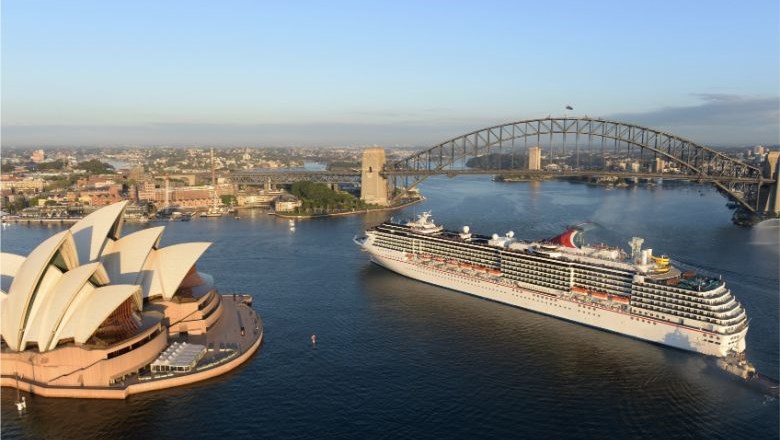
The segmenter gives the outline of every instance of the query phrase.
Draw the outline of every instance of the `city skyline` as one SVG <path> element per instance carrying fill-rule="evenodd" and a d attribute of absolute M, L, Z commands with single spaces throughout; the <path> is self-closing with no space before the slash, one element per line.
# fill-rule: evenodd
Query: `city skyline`
<path fill-rule="evenodd" d="M 416 3 L 258 4 L 238 2 L 227 5 L 141 2 L 125 5 L 36 3 L 4 3 L 2 18 L 2 145 L 17 145 L 371 145 L 429 145 L 489 125 L 552 115 L 603 117 L 665 130 L 704 144 L 722 146 L 778 143 L 778 102 L 778 4 L 758 1 L 735 8 L 733 3 L 683 3 L 662 2 L 648 7 L 603 2 L 582 6 L 571 2 L 552 9 L 543 5 Z"/>

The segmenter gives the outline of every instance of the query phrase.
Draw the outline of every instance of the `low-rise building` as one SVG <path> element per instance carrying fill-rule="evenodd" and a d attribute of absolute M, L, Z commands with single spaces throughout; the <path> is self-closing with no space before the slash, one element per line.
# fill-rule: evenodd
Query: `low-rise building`
<path fill-rule="evenodd" d="M 302 201 L 295 197 L 289 194 L 285 194 L 280 196 L 275 200 L 274 205 L 274 210 L 281 212 L 288 212 L 293 211 L 302 206 Z"/>
<path fill-rule="evenodd" d="M 17 192 L 27 192 L 38 193 L 43 191 L 45 186 L 45 180 L 38 178 L 20 178 L 13 176 L 3 175 L 0 179 L 0 190 L 13 190 Z"/>

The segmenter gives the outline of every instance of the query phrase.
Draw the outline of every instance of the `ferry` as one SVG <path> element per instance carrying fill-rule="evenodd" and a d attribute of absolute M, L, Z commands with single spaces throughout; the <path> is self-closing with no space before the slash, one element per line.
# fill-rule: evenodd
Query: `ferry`
<path fill-rule="evenodd" d="M 744 359 L 748 322 L 744 308 L 721 278 L 693 271 L 680 271 L 667 255 L 654 256 L 652 249 L 642 249 L 644 239 L 634 236 L 629 243 L 629 252 L 616 247 L 583 244 L 582 227 L 571 227 L 561 234 L 544 240 L 526 241 L 517 239 L 512 231 L 503 234 L 481 235 L 472 233 L 467 225 L 460 231 L 447 230 L 434 222 L 430 212 L 424 212 L 417 219 L 401 223 L 386 222 L 368 229 L 364 235 L 353 239 L 375 264 L 410 278 L 498 302 L 651 342 L 721 358 Z"/>

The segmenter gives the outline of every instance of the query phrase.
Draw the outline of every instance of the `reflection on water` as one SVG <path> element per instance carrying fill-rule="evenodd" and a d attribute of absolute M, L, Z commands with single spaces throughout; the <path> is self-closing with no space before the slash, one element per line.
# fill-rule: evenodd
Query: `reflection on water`
<path fill-rule="evenodd" d="M 125 401 L 102 402 L 28 397 L 29 412 L 20 418 L 13 408 L 14 391 L 2 390 L 2 438 L 181 438 L 186 437 L 363 438 L 768 438 L 778 433 L 778 406 L 714 369 L 709 359 L 468 296 L 407 279 L 369 263 L 351 242 L 352 236 L 392 215 L 399 219 L 430 208 L 436 220 L 453 229 L 468 224 L 478 233 L 515 231 L 522 238 L 550 237 L 569 225 L 593 220 L 603 227 L 588 231 L 589 241 L 623 245 L 634 235 L 641 235 L 652 249 L 723 275 L 750 315 L 749 358 L 769 374 L 778 370 L 778 245 L 763 245 L 762 230 L 733 227 L 723 198 L 713 191 L 683 186 L 613 190 L 561 182 L 494 183 L 479 177 L 433 178 L 420 188 L 429 200 L 402 212 L 299 222 L 293 235 L 286 222 L 259 211 L 242 213 L 241 218 L 195 219 L 188 223 L 167 223 L 162 245 L 204 239 L 215 242 L 198 265 L 214 276 L 221 290 L 254 293 L 254 306 L 264 319 L 267 339 L 257 355 L 241 368 L 221 378 L 183 388 L 134 396 Z M 2 250 L 23 254 L 60 228 L 14 226 L 3 230 Z M 317 348 L 311 346 L 310 335 L 317 334 Z M 127 234 L 140 227 L 127 224 Z"/>

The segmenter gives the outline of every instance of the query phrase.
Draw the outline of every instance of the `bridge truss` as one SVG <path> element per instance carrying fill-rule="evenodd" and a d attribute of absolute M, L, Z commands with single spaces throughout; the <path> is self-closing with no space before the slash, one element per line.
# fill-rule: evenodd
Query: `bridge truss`
<path fill-rule="evenodd" d="M 423 151 L 386 165 L 382 173 L 392 181 L 395 187 L 413 188 L 431 175 L 453 175 L 470 173 L 495 174 L 511 173 L 516 174 L 527 168 L 528 146 L 540 146 L 546 166 L 554 163 L 562 166 L 557 172 L 542 170 L 531 173 L 541 175 L 587 175 L 607 171 L 607 161 L 622 159 L 639 162 L 640 169 L 632 175 L 657 175 L 664 178 L 687 179 L 711 182 L 750 212 L 760 211 L 761 193 L 774 180 L 764 179 L 760 169 L 684 138 L 665 132 L 627 123 L 587 117 L 549 117 L 514 122 L 481 129 L 450 139 Z M 476 169 L 466 166 L 468 159 L 486 158 L 488 163 Z M 668 172 L 662 173 L 654 169 L 658 158 L 668 164 Z"/>

